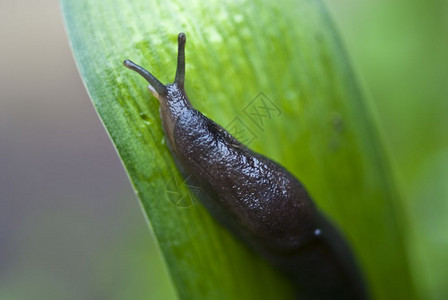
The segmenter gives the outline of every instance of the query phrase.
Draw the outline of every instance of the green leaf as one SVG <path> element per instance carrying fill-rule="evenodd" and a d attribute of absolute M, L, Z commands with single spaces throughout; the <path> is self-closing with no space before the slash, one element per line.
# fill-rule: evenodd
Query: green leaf
<path fill-rule="evenodd" d="M 413 299 L 414 292 L 409 271 L 403 233 L 405 224 L 400 213 L 400 202 L 376 131 L 329 17 L 319 1 L 300 0 L 244 1 L 157 1 L 151 0 L 125 1 L 61 0 L 68 33 L 81 74 L 91 98 L 122 160 L 160 246 L 177 293 L 183 299 L 278 299 L 292 297 L 293 290 L 288 281 L 216 223 L 183 183 L 164 141 L 157 101 L 147 90 L 145 80 L 122 66 L 122 61 L 128 58 L 146 67 L 165 84 L 174 80 L 177 48 L 177 34 L 184 31 L 187 35 L 186 59 L 187 63 L 186 89 L 194 106 L 209 117 L 230 130 L 239 128 L 250 147 L 280 162 L 304 183 L 320 207 L 340 226 L 356 252 L 373 296 L 378 299 Z M 268 110 L 258 106 L 268 104 Z M 265 117 L 254 115 L 256 110 Z"/>

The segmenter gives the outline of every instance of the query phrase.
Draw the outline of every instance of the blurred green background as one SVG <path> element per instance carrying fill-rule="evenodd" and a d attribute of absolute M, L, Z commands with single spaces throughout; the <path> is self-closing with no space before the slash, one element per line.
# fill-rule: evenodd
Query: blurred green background
<path fill-rule="evenodd" d="M 159 250 L 152 240 L 144 217 L 119 160 L 87 96 L 73 61 L 65 34 L 58 2 L 46 0 L 1 0 L 0 5 L 0 91 L 0 299 L 173 299 L 174 294 L 169 285 L 167 272 L 159 258 Z M 370 1 L 326 0 L 327 5 L 358 76 L 380 131 L 404 200 L 401 207 L 407 215 L 406 239 L 410 250 L 413 275 L 422 299 L 448 299 L 448 118 L 448 1 L 384 0 Z"/>
<path fill-rule="evenodd" d="M 344 0 L 332 1 L 326 1 L 361 83 L 364 92 L 369 100 L 378 125 L 383 137 L 385 149 L 390 158 L 404 203 L 401 208 L 407 213 L 408 225 L 406 229 L 413 274 L 422 299 L 448 299 L 448 1 L 440 0 L 425 1 L 405 0 L 348 1 Z"/>

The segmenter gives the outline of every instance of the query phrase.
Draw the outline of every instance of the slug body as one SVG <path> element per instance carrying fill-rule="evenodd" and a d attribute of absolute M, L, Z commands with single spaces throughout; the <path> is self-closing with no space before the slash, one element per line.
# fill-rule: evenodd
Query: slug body
<path fill-rule="evenodd" d="M 361 276 L 350 249 L 340 234 L 321 214 L 301 183 L 283 167 L 269 159 L 248 149 L 217 124 L 192 107 L 184 89 L 185 67 L 185 36 L 182 32 L 178 37 L 178 63 L 174 83 L 165 86 L 146 70 L 126 59 L 124 65 L 142 75 L 150 84 L 149 89 L 160 101 L 160 114 L 168 146 L 180 171 L 193 185 L 201 188 L 201 201 L 215 218 L 250 247 L 263 256 L 292 279 L 297 287 L 300 298 L 307 299 L 368 299 Z"/>

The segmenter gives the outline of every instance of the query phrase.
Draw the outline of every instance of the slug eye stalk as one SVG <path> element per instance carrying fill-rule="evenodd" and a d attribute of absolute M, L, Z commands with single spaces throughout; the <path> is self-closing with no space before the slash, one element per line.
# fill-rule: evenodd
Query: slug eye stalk
<path fill-rule="evenodd" d="M 136 72 L 146 79 L 153 89 L 161 96 L 166 95 L 167 93 L 167 87 L 162 83 L 153 75 L 147 70 L 139 65 L 135 63 L 130 60 L 126 59 L 123 63 L 124 66 Z M 174 82 L 180 89 L 184 89 L 185 75 L 185 52 L 186 36 L 183 32 L 178 35 L 178 49 L 177 68 L 175 77 Z"/>
<path fill-rule="evenodd" d="M 165 95 L 167 94 L 167 90 L 166 86 L 162 84 L 159 80 L 148 71 L 142 67 L 129 60 L 125 60 L 123 63 L 126 67 L 138 73 L 144 78 L 145 78 L 154 90 L 161 96 L 161 95 Z"/>
<path fill-rule="evenodd" d="M 179 88 L 183 89 L 184 87 L 185 75 L 185 52 L 186 36 L 183 32 L 178 35 L 178 57 L 177 68 L 174 83 L 176 83 L 177 84 Z"/>

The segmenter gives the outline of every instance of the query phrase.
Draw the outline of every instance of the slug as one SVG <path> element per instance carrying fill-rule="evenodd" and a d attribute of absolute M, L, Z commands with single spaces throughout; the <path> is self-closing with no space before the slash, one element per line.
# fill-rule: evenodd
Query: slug
<path fill-rule="evenodd" d="M 214 218 L 241 240 L 289 277 L 297 287 L 299 299 L 367 299 L 368 295 L 359 269 L 350 248 L 336 228 L 328 221 L 318 209 L 303 185 L 282 166 L 266 157 L 249 149 L 238 141 L 222 127 L 193 108 L 185 91 L 185 53 L 186 35 L 181 32 L 178 36 L 178 47 L 177 68 L 173 84 L 164 85 L 148 71 L 129 60 L 123 61 L 126 67 L 138 73 L 149 82 L 148 88 L 160 103 L 160 116 L 169 149 L 180 172 L 195 186 L 200 187 L 202 196 L 200 200 Z"/>

